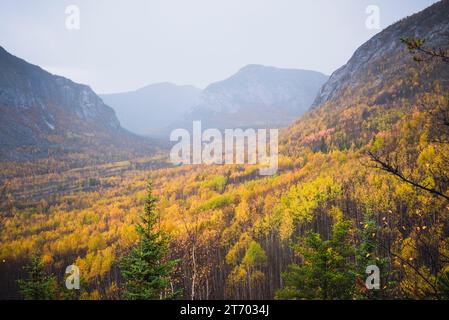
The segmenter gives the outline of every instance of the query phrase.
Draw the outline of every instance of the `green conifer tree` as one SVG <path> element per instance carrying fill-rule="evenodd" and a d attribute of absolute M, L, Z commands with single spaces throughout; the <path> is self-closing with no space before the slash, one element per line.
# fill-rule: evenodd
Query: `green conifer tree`
<path fill-rule="evenodd" d="M 56 280 L 53 275 L 49 275 L 45 272 L 43 264 L 41 260 L 40 254 L 36 254 L 31 257 L 30 262 L 24 268 L 28 274 L 28 278 L 18 280 L 20 291 L 25 300 L 51 300 L 56 298 Z"/>
<path fill-rule="evenodd" d="M 349 221 L 343 221 L 335 224 L 332 231 L 331 239 L 327 240 L 322 240 L 319 234 L 311 232 L 301 239 L 300 243 L 293 248 L 303 257 L 303 263 L 299 265 L 294 264 L 290 265 L 288 271 L 282 274 L 286 286 L 275 294 L 277 299 L 351 299 L 355 288 L 355 266 L 353 260 L 355 252 L 355 247 L 351 240 L 350 233 L 352 223 Z"/>
<path fill-rule="evenodd" d="M 157 199 L 152 195 L 152 184 L 150 180 L 147 187 L 147 195 L 145 201 L 144 211 L 136 228 L 140 238 L 139 244 L 126 256 L 122 258 L 120 263 L 121 273 L 124 280 L 124 287 L 123 298 L 133 300 L 169 299 L 174 298 L 180 293 L 167 291 L 170 276 L 178 262 L 177 260 L 166 261 L 166 257 L 168 252 L 168 239 L 166 234 L 156 228 L 158 217 L 155 208 Z"/>

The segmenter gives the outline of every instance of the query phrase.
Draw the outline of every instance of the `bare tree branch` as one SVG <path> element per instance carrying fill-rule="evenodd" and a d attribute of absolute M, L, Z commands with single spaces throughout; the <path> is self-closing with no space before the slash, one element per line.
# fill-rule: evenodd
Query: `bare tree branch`
<path fill-rule="evenodd" d="M 377 168 L 392 174 L 394 175 L 403 181 L 411 185 L 420 189 L 428 192 L 434 195 L 442 198 L 449 202 L 449 196 L 433 188 L 423 185 L 404 175 L 399 168 L 395 167 L 387 162 L 382 160 L 381 158 L 375 155 L 370 151 L 368 151 L 368 154 L 373 161 L 380 165 Z"/>

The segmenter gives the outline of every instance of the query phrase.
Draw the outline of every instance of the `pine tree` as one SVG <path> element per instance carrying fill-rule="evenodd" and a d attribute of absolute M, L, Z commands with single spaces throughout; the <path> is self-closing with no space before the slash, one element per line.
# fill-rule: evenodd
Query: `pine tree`
<path fill-rule="evenodd" d="M 39 254 L 36 254 L 31 257 L 29 264 L 24 267 L 28 274 L 28 278 L 24 279 L 18 280 L 20 291 L 23 296 L 25 300 L 51 300 L 56 298 L 56 280 L 53 275 L 49 275 L 45 272 L 44 267 Z"/>
<path fill-rule="evenodd" d="M 355 248 L 350 236 L 351 221 L 343 221 L 335 224 L 333 228 L 331 239 L 327 240 L 322 240 L 319 234 L 311 232 L 301 239 L 300 243 L 294 247 L 295 251 L 302 256 L 303 262 L 300 266 L 295 264 L 290 265 L 288 271 L 282 274 L 286 286 L 275 294 L 277 299 L 351 299 L 354 291 L 355 277 L 355 267 L 352 261 L 355 253 Z"/>
<path fill-rule="evenodd" d="M 152 193 L 152 184 L 150 180 L 147 187 L 147 195 L 145 201 L 144 211 L 136 228 L 140 238 L 140 242 L 127 256 L 123 257 L 120 263 L 121 273 L 124 280 L 124 287 L 123 298 L 133 300 L 168 299 L 176 297 L 180 292 L 168 293 L 169 278 L 178 262 L 177 260 L 165 261 L 168 251 L 168 240 L 167 235 L 160 230 L 156 230 L 156 226 L 158 221 L 158 216 L 156 212 L 156 199 Z"/>

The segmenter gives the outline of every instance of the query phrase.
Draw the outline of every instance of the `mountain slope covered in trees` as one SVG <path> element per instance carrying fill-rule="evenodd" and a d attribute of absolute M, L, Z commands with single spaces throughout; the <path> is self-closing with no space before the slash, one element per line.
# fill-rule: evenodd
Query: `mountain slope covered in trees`
<path fill-rule="evenodd" d="M 389 128 L 411 109 L 410 104 L 417 104 L 422 95 L 433 90 L 439 90 L 442 94 L 449 87 L 449 70 L 446 65 L 434 62 L 418 64 L 408 55 L 404 53 L 404 45 L 401 39 L 408 38 L 426 38 L 426 46 L 430 48 L 447 47 L 449 28 L 447 13 L 449 6 L 448 1 L 441 1 L 423 11 L 402 20 L 388 27 L 358 48 L 347 63 L 332 74 L 328 81 L 324 84 L 314 101 L 313 110 L 296 122 L 290 129 L 284 140 L 290 151 L 307 144 L 317 149 L 324 140 L 339 148 L 348 148 L 365 144 L 378 132 Z M 440 88 L 435 88 L 437 81 Z"/>

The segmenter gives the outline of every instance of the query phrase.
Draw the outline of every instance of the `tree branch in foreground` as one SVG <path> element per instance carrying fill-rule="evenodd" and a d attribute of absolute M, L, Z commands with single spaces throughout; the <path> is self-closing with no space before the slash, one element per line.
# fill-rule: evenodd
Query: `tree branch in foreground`
<path fill-rule="evenodd" d="M 368 155 L 370 156 L 371 160 L 378 164 L 377 168 L 392 174 L 399 178 L 401 180 L 413 186 L 437 196 L 449 201 L 449 196 L 433 188 L 423 185 L 404 175 L 399 168 L 397 168 L 390 164 L 384 161 L 370 151 L 368 151 Z"/>

